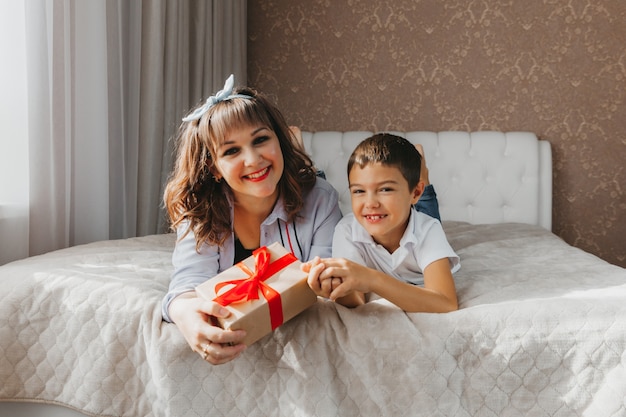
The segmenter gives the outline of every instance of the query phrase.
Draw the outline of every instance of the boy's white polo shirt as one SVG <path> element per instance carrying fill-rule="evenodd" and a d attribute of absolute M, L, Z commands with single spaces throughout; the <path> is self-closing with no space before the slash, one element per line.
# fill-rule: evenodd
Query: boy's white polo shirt
<path fill-rule="evenodd" d="M 376 243 L 365 229 L 361 226 L 352 213 L 345 216 L 336 226 L 333 241 L 333 257 L 343 257 L 383 272 L 400 280 L 417 285 L 423 285 L 423 271 L 430 263 L 443 258 L 448 258 L 450 265 L 451 272 L 455 273 L 460 267 L 460 259 L 448 242 L 443 229 L 439 221 L 423 213 L 411 209 L 408 225 L 400 242 L 400 247 L 390 254 L 383 246 Z"/>

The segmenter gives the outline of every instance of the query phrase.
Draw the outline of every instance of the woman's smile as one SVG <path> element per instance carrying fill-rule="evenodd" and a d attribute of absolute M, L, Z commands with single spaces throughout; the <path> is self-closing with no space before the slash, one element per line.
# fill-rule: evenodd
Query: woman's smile
<path fill-rule="evenodd" d="M 250 174 L 244 176 L 244 178 L 249 180 L 255 182 L 261 181 L 265 179 L 269 176 L 270 168 L 269 166 Z"/>

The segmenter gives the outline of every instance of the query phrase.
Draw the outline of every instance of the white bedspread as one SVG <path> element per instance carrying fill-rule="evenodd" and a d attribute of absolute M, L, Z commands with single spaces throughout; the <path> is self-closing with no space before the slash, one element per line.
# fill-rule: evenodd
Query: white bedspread
<path fill-rule="evenodd" d="M 518 224 L 478 226 L 449 222 L 444 225 L 450 242 L 462 258 L 462 269 L 455 275 L 461 310 L 446 314 L 406 314 L 380 298 L 354 310 L 320 300 L 316 305 L 249 348 L 240 358 L 226 365 L 211 366 L 190 350 L 174 325 L 161 322 L 160 303 L 168 285 L 173 235 L 166 235 L 96 243 L 63 250 L 0 267 L 0 400 L 55 402 L 80 410 L 86 414 L 113 416 L 332 416 L 605 416 L 626 415 L 626 271 L 568 245 L 542 228 Z"/>

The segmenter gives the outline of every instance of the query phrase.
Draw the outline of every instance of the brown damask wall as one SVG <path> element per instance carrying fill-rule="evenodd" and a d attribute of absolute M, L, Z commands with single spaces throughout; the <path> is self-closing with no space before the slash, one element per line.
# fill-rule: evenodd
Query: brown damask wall
<path fill-rule="evenodd" d="M 332 2 L 328 0 L 249 0 L 248 5 L 248 84 L 274 97 L 290 122 L 308 130 L 466 130 L 532 131 L 552 144 L 554 161 L 553 231 L 570 243 L 621 266 L 626 266 L 626 168 L 626 1 L 618 0 L 485 0 L 479 1 L 457 0 L 352 0 Z"/>

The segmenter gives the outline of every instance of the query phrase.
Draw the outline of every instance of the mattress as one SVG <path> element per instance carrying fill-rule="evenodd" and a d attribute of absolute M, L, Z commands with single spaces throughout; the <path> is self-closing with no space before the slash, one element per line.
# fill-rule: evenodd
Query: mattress
<path fill-rule="evenodd" d="M 88 415 L 123 416 L 204 416 L 208 415 L 353 416 L 409 415 L 424 416 L 600 416 L 626 415 L 626 271 L 571 246 L 542 227 L 518 223 L 475 225 L 464 222 L 443 222 L 447 237 L 463 261 L 461 270 L 454 275 L 461 309 L 448 314 L 406 313 L 383 299 L 375 299 L 353 310 L 322 299 L 312 307 L 251 346 L 236 361 L 212 367 L 190 349 L 174 325 L 161 320 L 160 307 L 170 279 L 173 234 L 92 243 L 22 260 L 0 267 L 0 401 L 26 401 L 65 405 Z"/>

